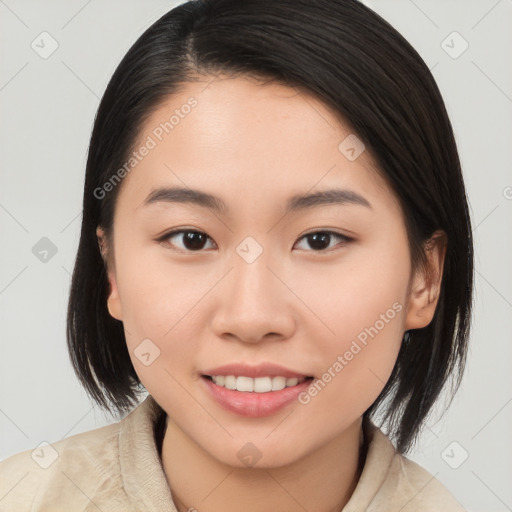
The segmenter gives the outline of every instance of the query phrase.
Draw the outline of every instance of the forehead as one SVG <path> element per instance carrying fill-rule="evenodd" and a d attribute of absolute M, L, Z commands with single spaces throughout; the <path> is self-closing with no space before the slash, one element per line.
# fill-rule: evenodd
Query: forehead
<path fill-rule="evenodd" d="M 138 154 L 137 161 L 124 178 L 123 191 L 124 201 L 135 207 L 140 206 L 152 189 L 168 185 L 195 188 L 228 194 L 236 192 L 236 199 L 249 198 L 256 200 L 255 195 L 259 191 L 259 205 L 263 207 L 265 199 L 287 198 L 314 188 L 328 188 L 334 186 L 358 191 L 370 196 L 390 192 L 386 184 L 376 171 L 374 161 L 367 149 L 354 159 L 354 151 L 347 153 L 347 149 L 359 152 L 362 148 L 348 126 L 333 112 L 320 101 L 303 91 L 273 82 L 262 84 L 246 77 L 232 78 L 211 78 L 185 84 L 179 92 L 167 98 L 149 117 L 142 128 L 134 149 Z"/>

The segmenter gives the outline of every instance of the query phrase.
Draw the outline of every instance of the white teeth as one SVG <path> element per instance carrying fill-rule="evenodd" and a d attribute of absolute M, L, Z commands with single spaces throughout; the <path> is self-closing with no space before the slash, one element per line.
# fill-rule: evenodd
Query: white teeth
<path fill-rule="evenodd" d="M 286 379 L 287 378 L 278 376 L 272 378 L 272 390 L 275 391 L 283 389 L 286 387 Z"/>
<path fill-rule="evenodd" d="M 224 387 L 225 387 L 228 389 L 235 390 L 236 388 L 236 377 L 232 376 L 226 376 L 225 379 Z"/>
<path fill-rule="evenodd" d="M 258 378 L 254 379 L 254 391 L 258 393 L 262 393 L 272 391 L 273 386 L 272 385 L 272 379 L 269 377 L 264 377 L 262 378 Z"/>
<path fill-rule="evenodd" d="M 252 378 L 245 376 L 212 376 L 212 379 L 215 384 L 231 390 L 235 390 L 245 392 L 250 392 L 263 393 L 273 391 L 278 391 L 288 387 L 294 386 L 306 379 L 304 378 L 288 378 L 280 376 L 272 377 L 266 377 Z"/>
<path fill-rule="evenodd" d="M 246 392 L 250 392 L 254 391 L 254 379 L 253 379 L 249 377 L 241 376 L 236 379 L 236 390 Z"/>

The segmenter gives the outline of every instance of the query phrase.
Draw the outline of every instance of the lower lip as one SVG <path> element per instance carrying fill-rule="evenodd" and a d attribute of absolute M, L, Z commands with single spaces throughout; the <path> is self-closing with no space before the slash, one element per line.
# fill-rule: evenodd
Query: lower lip
<path fill-rule="evenodd" d="M 213 381 L 205 377 L 201 377 L 212 397 L 222 406 L 226 409 L 239 415 L 247 417 L 262 417 L 269 416 L 276 413 L 297 399 L 301 392 L 308 388 L 313 379 L 308 379 L 294 386 L 288 387 L 278 391 L 272 391 L 263 393 L 249 392 L 242 392 L 235 390 L 230 390 L 222 386 L 216 385 Z"/>

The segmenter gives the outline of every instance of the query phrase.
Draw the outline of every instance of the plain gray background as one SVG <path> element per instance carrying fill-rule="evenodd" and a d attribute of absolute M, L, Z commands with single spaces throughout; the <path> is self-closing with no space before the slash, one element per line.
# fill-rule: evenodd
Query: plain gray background
<path fill-rule="evenodd" d="M 65 318 L 70 279 L 78 243 L 85 162 L 91 127 L 98 102 L 117 64 L 134 41 L 151 23 L 180 2 L 159 0 L 57 1 L 0 0 L 0 224 L 1 228 L 0 303 L 0 458 L 113 422 L 89 401 L 74 375 L 65 348 Z M 512 46 L 512 0 L 375 0 L 365 2 L 391 23 L 416 48 L 434 74 L 451 116 L 461 156 L 474 226 L 476 256 L 475 311 L 467 371 L 459 392 L 441 421 L 431 420 L 415 451 L 408 455 L 441 480 L 468 511 L 512 511 L 512 372 L 512 270 L 512 174 L 511 170 L 512 96 L 512 70 L 509 62 Z M 32 250 L 44 236 L 54 244 L 57 252 L 42 263 Z M 45 51 L 51 50 L 52 38 L 59 47 L 45 59 L 31 47 L 45 37 Z"/>

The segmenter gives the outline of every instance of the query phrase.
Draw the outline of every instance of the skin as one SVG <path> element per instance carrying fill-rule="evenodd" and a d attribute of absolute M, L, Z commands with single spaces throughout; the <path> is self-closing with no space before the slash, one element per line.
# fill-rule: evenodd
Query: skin
<path fill-rule="evenodd" d="M 111 291 L 107 302 L 111 316 L 123 321 L 130 355 L 142 383 L 169 415 L 161 460 L 179 512 L 194 508 L 203 512 L 272 510 L 282 512 L 304 509 L 319 511 L 341 510 L 357 486 L 362 414 L 378 396 L 390 376 L 405 330 L 428 326 L 435 312 L 445 252 L 437 237 L 428 253 L 430 273 L 412 270 L 403 214 L 391 190 L 378 174 L 368 149 L 352 162 L 337 147 L 352 132 L 333 112 L 309 94 L 271 82 L 263 85 L 244 77 L 212 77 L 206 81 L 191 82 L 154 112 L 141 131 L 140 142 L 193 95 L 199 104 L 124 178 L 116 206 L 113 241 L 106 254 Z M 226 364 L 272 362 L 319 379 L 363 330 L 374 324 L 396 302 L 402 308 L 306 406 L 295 401 L 277 413 L 263 418 L 245 418 L 222 408 L 204 390 L 200 375 L 204 370 Z M 143 207 L 144 198 L 157 186 L 183 186 L 208 192 L 224 199 L 230 214 L 219 214 L 194 204 L 162 202 Z M 326 205 L 283 215 L 286 200 L 293 195 L 335 187 L 350 189 L 368 200 L 372 209 L 356 204 Z M 208 235 L 200 251 L 188 251 L 181 234 L 162 243 L 155 240 L 174 228 L 193 229 Z M 254 238 L 264 251 L 253 263 L 247 263 L 235 250 L 248 235 Z M 133 352 L 148 337 L 161 354 L 146 367 Z M 304 234 L 328 230 L 354 238 L 347 243 L 333 235 L 319 251 Z M 248 441 L 255 445 L 262 457 L 254 466 L 248 467 L 236 454 Z M 106 245 L 103 230 L 98 226 L 98 239 Z"/>

